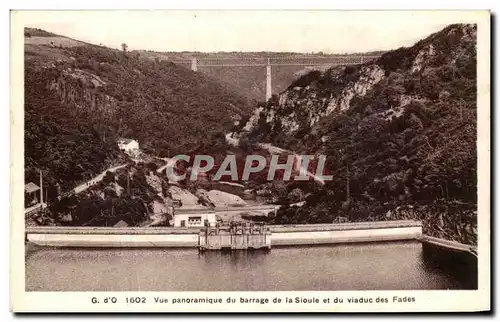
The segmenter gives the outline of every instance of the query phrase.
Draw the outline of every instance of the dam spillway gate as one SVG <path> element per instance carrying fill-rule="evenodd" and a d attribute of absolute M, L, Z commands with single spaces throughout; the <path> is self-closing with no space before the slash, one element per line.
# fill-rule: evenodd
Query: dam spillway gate
<path fill-rule="evenodd" d="M 207 225 L 200 230 L 198 241 L 198 246 L 200 251 L 213 250 L 249 250 L 260 249 L 269 250 L 271 247 L 271 231 L 264 223 L 237 223 L 233 222 L 228 225 L 221 225 L 218 223 L 213 226 Z"/>

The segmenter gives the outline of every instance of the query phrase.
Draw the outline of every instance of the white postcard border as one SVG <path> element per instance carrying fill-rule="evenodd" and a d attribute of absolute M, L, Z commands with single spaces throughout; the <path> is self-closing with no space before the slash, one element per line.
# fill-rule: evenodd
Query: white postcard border
<path fill-rule="evenodd" d="M 11 104 L 10 110 L 11 122 L 11 162 L 10 167 L 11 203 L 10 221 L 11 233 L 11 286 L 11 310 L 18 312 L 95 312 L 115 311 L 130 312 L 136 311 L 167 312 L 248 312 L 252 311 L 265 312 L 363 312 L 412 311 L 416 312 L 443 311 L 467 311 L 488 310 L 490 306 L 490 138 L 490 16 L 488 11 L 432 11 L 427 13 L 430 19 L 439 19 L 445 21 L 476 23 L 478 27 L 478 151 L 478 282 L 478 291 L 395 291 L 275 292 L 89 292 L 25 292 L 24 217 L 19 215 L 23 210 L 24 130 L 23 68 L 24 61 L 23 38 L 23 27 L 28 18 L 21 13 L 11 13 Z M 298 296 L 307 298 L 362 297 L 376 298 L 382 296 L 390 298 L 394 296 L 407 297 L 415 297 L 415 302 L 384 305 L 377 303 L 357 305 L 348 305 L 345 300 L 341 307 L 326 303 L 310 304 L 283 303 L 268 305 L 260 304 L 202 305 L 185 304 L 175 305 L 160 305 L 154 303 L 154 296 L 194 298 L 199 297 L 241 297 L 294 298 Z M 127 305 L 123 302 L 112 306 L 104 303 L 92 303 L 92 297 L 103 299 L 112 296 L 119 298 L 130 296 L 146 296 L 149 300 L 147 304 Z"/>

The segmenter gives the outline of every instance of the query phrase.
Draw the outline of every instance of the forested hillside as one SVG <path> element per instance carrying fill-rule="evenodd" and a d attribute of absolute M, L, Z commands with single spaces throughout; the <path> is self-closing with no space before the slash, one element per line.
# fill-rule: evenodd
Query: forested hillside
<path fill-rule="evenodd" d="M 37 181 L 36 168 L 45 171 L 48 186 L 57 182 L 65 186 L 78 182 L 103 169 L 109 164 L 117 162 L 118 151 L 115 140 L 119 137 L 127 137 L 137 139 L 143 149 L 155 155 L 164 156 L 192 151 L 210 142 L 212 136 L 222 132 L 251 109 L 245 99 L 231 92 L 208 77 L 171 63 L 142 58 L 137 54 L 87 44 L 34 29 L 27 29 L 25 33 L 25 129 L 26 181 Z"/>
<path fill-rule="evenodd" d="M 283 93 L 259 108 L 240 136 L 251 141 L 268 142 L 297 152 L 324 154 L 328 156 L 328 168 L 335 178 L 324 186 L 310 187 L 305 207 L 284 209 L 273 220 L 277 223 L 315 223 L 342 220 L 355 221 L 375 219 L 422 219 L 425 231 L 432 235 L 474 244 L 476 240 L 477 209 L 476 110 L 476 25 L 452 25 L 410 47 L 389 52 L 373 62 L 358 66 L 337 67 L 324 72 L 312 72 L 297 80 Z"/>

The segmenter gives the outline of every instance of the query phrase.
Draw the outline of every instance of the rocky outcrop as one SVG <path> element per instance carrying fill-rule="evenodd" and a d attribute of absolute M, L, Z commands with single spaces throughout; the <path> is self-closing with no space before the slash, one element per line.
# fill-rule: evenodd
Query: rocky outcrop
<path fill-rule="evenodd" d="M 117 108 L 117 100 L 111 96 L 107 95 L 97 89 L 107 84 L 99 77 L 89 72 L 78 69 L 69 68 L 69 69 L 58 72 L 59 76 L 49 80 L 47 85 L 51 91 L 55 91 L 64 103 L 79 108 L 83 108 L 92 111 L 97 111 L 109 115 L 115 112 Z"/>
<path fill-rule="evenodd" d="M 237 207 L 246 206 L 247 204 L 242 198 L 236 195 L 217 190 L 211 190 L 207 192 L 203 191 L 199 192 L 206 197 L 215 207 Z"/>
<path fill-rule="evenodd" d="M 174 200 L 179 200 L 182 204 L 181 208 L 196 208 L 203 207 L 200 203 L 198 197 L 189 191 L 185 189 L 181 188 L 177 186 L 170 186 L 168 190 Z"/>
<path fill-rule="evenodd" d="M 325 115 L 327 115 L 337 110 L 344 111 L 348 110 L 352 99 L 357 96 L 363 96 L 377 84 L 385 76 L 385 72 L 378 64 L 374 64 L 366 66 L 362 66 L 359 73 L 359 78 L 355 81 L 349 83 L 342 91 L 340 95 L 332 95 L 327 107 Z"/>
<path fill-rule="evenodd" d="M 300 79 L 277 97 L 275 101 L 268 102 L 267 106 L 258 108 L 242 129 L 246 132 L 251 132 L 264 122 L 270 125 L 271 131 L 279 131 L 287 135 L 292 135 L 304 129 L 313 129 L 322 117 L 335 113 L 343 112 L 349 109 L 351 102 L 354 98 L 363 96 L 385 77 L 385 71 L 377 64 L 369 64 L 353 67 L 340 66 L 322 72 L 316 70 L 302 78 L 310 80 L 303 84 Z"/>

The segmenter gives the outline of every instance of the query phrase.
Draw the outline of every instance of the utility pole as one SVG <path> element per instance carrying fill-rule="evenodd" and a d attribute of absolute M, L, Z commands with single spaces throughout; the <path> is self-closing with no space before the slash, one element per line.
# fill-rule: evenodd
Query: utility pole
<path fill-rule="evenodd" d="M 346 201 L 349 201 L 350 199 L 350 174 L 349 167 L 347 164 L 347 170 L 346 187 Z"/>
<path fill-rule="evenodd" d="M 43 205 L 43 185 L 42 172 L 43 171 L 39 170 L 39 174 L 40 178 L 39 177 L 40 182 L 39 180 L 40 186 L 40 204 Z"/>
<path fill-rule="evenodd" d="M 127 192 L 129 196 L 130 194 L 130 172 L 127 172 Z"/>

